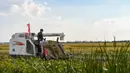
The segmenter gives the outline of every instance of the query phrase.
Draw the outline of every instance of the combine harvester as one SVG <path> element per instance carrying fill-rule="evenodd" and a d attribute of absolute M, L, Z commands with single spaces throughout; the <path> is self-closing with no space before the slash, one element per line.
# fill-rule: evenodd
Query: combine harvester
<path fill-rule="evenodd" d="M 43 58 L 48 59 L 58 59 L 62 56 L 66 56 L 66 53 L 61 42 L 58 41 L 58 38 L 57 41 L 58 42 L 54 42 L 57 44 L 46 44 L 45 47 L 44 45 L 42 50 L 39 46 L 41 45 L 38 44 L 38 40 L 33 39 L 38 36 L 36 35 L 38 34 L 32 33 L 30 33 L 30 26 L 29 28 L 29 33 L 17 33 L 13 34 L 11 39 L 10 40 L 10 44 L 9 53 L 12 57 L 25 56 L 31 56 Z M 64 40 L 64 35 L 65 37 L 64 33 L 43 33 L 43 36 L 46 37 L 56 37 L 60 38 L 60 40 Z M 45 41 L 49 42 L 48 40 Z M 56 47 L 57 45 L 58 49 Z"/>

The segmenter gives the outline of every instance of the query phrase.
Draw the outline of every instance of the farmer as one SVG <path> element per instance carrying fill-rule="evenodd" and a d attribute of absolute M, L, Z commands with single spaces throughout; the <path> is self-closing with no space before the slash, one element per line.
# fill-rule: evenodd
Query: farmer
<path fill-rule="evenodd" d="M 43 46 L 42 42 L 44 41 L 43 38 L 43 31 L 45 30 L 41 29 L 40 28 L 40 32 L 38 32 L 37 36 L 38 40 L 38 44 L 40 49 L 40 51 L 44 52 L 41 50 L 43 50 Z"/>

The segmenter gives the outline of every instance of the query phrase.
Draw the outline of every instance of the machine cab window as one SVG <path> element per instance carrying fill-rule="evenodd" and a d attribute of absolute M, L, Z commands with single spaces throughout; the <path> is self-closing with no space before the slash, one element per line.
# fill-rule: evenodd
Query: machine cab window
<path fill-rule="evenodd" d="M 23 34 L 19 34 L 19 38 L 24 38 L 26 36 Z"/>

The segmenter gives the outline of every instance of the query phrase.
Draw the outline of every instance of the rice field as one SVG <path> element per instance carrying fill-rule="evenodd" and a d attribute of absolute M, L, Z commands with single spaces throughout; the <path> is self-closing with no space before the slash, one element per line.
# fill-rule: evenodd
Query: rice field
<path fill-rule="evenodd" d="M 105 44 L 105 49 L 107 52 L 114 51 L 115 51 L 115 47 L 116 48 L 120 49 L 122 47 L 126 47 L 126 43 L 124 42 L 122 43 L 75 43 L 67 44 L 69 43 L 65 44 L 64 45 L 64 46 L 67 52 L 71 52 L 78 53 L 76 52 L 80 53 L 79 52 L 91 53 L 93 51 L 101 51 L 101 49 L 99 48 L 104 47 Z M 130 49 L 130 47 L 128 47 L 128 52 Z"/>
<path fill-rule="evenodd" d="M 67 52 L 77 52 L 75 53 L 80 52 L 86 52 L 90 53 L 91 51 L 100 50 L 100 47 L 105 47 L 104 46 L 104 43 L 67 43 L 63 45 L 65 46 L 64 47 Z M 8 52 L 9 48 L 9 45 L 7 44 L 2 44 L 4 45 L 0 45 L 0 52 Z M 114 43 L 106 43 L 106 49 L 107 51 L 114 50 Z M 125 42 L 123 43 L 116 43 L 116 48 L 122 48 L 120 47 L 125 46 L 126 43 Z M 129 47 L 128 49 L 130 49 Z M 100 46 L 99 45 L 100 44 Z"/>
<path fill-rule="evenodd" d="M 62 60 L 46 60 L 38 58 L 33 57 L 19 58 L 14 59 L 9 56 L 8 55 L 8 45 L 0 45 L 0 52 L 1 50 L 0 55 L 0 73 L 130 73 L 130 55 L 129 48 L 130 44 L 128 41 L 127 43 L 123 43 L 123 45 L 121 44 L 117 46 L 111 45 L 114 43 L 109 43 L 109 45 L 106 43 L 95 44 L 95 42 L 93 46 L 93 43 L 89 44 L 64 44 L 64 46 L 68 53 L 72 53 L 71 52 L 75 55 L 73 57 L 68 59 Z M 3 50 L 6 50 L 6 52 L 2 51 Z"/>
<path fill-rule="evenodd" d="M 0 52 L 8 52 L 9 48 L 9 45 L 7 44 L 1 44 L 0 47 Z"/>

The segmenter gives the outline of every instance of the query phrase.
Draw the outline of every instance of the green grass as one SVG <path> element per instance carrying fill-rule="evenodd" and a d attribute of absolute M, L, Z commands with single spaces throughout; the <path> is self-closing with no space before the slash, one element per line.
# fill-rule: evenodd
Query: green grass
<path fill-rule="evenodd" d="M 3 73 L 129 73 L 130 68 L 130 64 L 128 62 L 128 54 L 119 52 L 117 54 L 119 55 L 108 54 L 104 52 L 102 53 L 96 53 L 96 52 L 92 54 L 76 54 L 76 56 L 70 59 L 66 60 L 47 60 L 49 61 L 42 60 L 38 58 L 21 58 L 14 59 L 10 58 L 6 59 L 8 57 L 2 58 L 0 61 L 0 72 Z M 106 59 L 103 61 L 104 56 Z"/>

